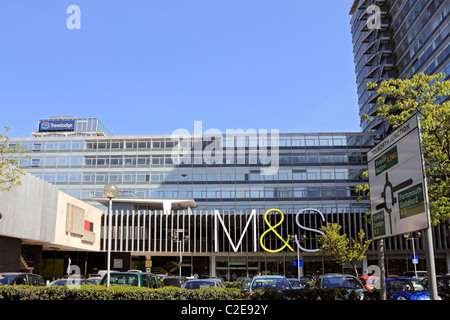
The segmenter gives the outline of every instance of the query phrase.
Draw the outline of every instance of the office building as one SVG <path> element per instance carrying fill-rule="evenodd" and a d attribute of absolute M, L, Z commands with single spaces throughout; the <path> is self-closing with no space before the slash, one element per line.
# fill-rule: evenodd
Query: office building
<path fill-rule="evenodd" d="M 367 114 L 372 117 L 376 112 L 378 94 L 373 90 L 369 90 L 365 87 L 368 82 L 379 83 L 384 80 L 395 78 L 407 79 L 418 73 L 422 72 L 429 75 L 444 72 L 448 79 L 450 75 L 450 16 L 450 2 L 446 0 L 392 0 L 388 1 L 372 0 L 355 0 L 350 10 L 351 20 L 351 29 L 354 55 L 359 111 L 360 116 Z M 378 120 L 372 122 L 362 121 L 361 126 L 362 131 L 376 131 L 382 134 L 387 130 L 386 123 Z"/>
<path fill-rule="evenodd" d="M 371 227 L 365 223 L 368 200 L 356 201 L 355 185 L 367 182 L 362 173 L 367 167 L 366 153 L 374 144 L 374 134 L 370 132 L 358 133 L 295 133 L 285 134 L 267 130 L 231 130 L 224 134 L 191 134 L 186 130 L 180 135 L 114 136 L 104 127 L 97 127 L 98 132 L 77 127 L 78 118 L 57 118 L 40 120 L 37 131 L 29 138 L 11 139 L 10 144 L 19 143 L 30 157 L 23 159 L 24 170 L 55 185 L 61 190 L 90 204 L 106 210 L 108 202 L 101 191 L 107 183 L 116 184 L 121 192 L 113 199 L 112 234 L 113 268 L 122 270 L 134 268 L 149 268 L 156 273 L 179 273 L 178 264 L 182 265 L 183 276 L 193 273 L 223 277 L 230 280 L 238 276 L 254 275 L 259 272 L 296 276 L 299 271 L 293 262 L 299 258 L 304 262 L 300 272 L 304 274 L 343 270 L 329 258 L 318 255 L 317 235 L 321 226 L 328 222 L 339 223 L 352 240 L 362 228 L 367 238 L 371 238 Z M 390 269 L 393 273 L 413 269 L 407 258 L 411 251 L 411 241 L 398 237 L 386 242 Z M 450 243 L 448 231 L 440 227 L 435 230 L 437 267 L 441 271 L 447 271 Z M 65 253 L 73 256 L 90 273 L 94 267 L 102 268 L 101 259 L 86 256 L 82 253 Z M 360 271 L 377 261 L 376 244 L 371 244 L 367 259 L 360 265 Z M 103 214 L 101 236 L 101 253 L 107 249 L 106 233 L 107 219 Z M 43 262 L 51 261 L 58 252 L 43 252 Z M 49 131 L 53 121 L 59 126 L 57 131 Z M 422 250 L 422 239 L 417 241 L 416 248 Z"/>

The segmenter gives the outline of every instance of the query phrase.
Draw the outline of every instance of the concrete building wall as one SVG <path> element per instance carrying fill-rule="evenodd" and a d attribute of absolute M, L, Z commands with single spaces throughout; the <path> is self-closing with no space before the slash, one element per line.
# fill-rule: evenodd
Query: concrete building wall
<path fill-rule="evenodd" d="M 25 176 L 21 177 L 22 185 L 14 187 L 9 191 L 0 192 L 0 211 L 2 215 L 0 222 L 0 235 L 17 238 L 35 241 L 54 242 L 55 238 L 56 217 L 58 198 L 58 188 L 30 174 L 26 174 Z"/>

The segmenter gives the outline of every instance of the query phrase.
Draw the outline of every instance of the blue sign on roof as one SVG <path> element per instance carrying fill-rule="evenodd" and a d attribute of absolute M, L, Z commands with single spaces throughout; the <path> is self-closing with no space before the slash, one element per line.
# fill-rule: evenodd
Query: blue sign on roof
<path fill-rule="evenodd" d="M 45 120 L 40 122 L 39 127 L 39 132 L 52 131 L 74 131 L 75 129 L 75 120 Z"/>

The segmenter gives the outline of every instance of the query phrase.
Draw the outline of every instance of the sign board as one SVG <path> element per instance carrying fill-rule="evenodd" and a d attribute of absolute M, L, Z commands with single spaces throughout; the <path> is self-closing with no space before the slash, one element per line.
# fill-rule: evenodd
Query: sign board
<path fill-rule="evenodd" d="M 398 128 L 391 134 L 379 143 L 367 153 L 371 202 L 373 234 L 373 239 L 379 239 L 421 230 L 427 229 L 429 225 L 428 208 L 426 192 L 426 184 L 421 151 L 420 133 L 417 116 L 414 116 Z"/>
<path fill-rule="evenodd" d="M 303 259 L 294 259 L 293 262 L 293 266 L 303 266 Z"/>
<path fill-rule="evenodd" d="M 75 129 L 75 120 L 48 120 L 44 121 L 40 121 L 39 126 L 39 132 L 54 131 L 74 131 Z"/>

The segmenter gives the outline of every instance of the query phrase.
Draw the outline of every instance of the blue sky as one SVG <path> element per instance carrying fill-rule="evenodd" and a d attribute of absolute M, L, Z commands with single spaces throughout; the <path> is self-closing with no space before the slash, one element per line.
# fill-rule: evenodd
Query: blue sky
<path fill-rule="evenodd" d="M 0 126 L 11 126 L 10 137 L 29 137 L 36 128 L 38 119 L 50 116 L 68 115 L 100 118 L 115 135 L 169 134 L 181 127 L 193 132 L 194 121 L 202 121 L 203 129 L 217 128 L 223 132 L 227 129 L 278 129 L 282 132 L 345 132 L 360 131 L 349 16 L 352 0 L 127 0 L 0 0 Z M 66 13 L 67 6 L 78 5 L 81 11 L 81 29 L 68 30 L 65 22 L 71 14 Z"/>

